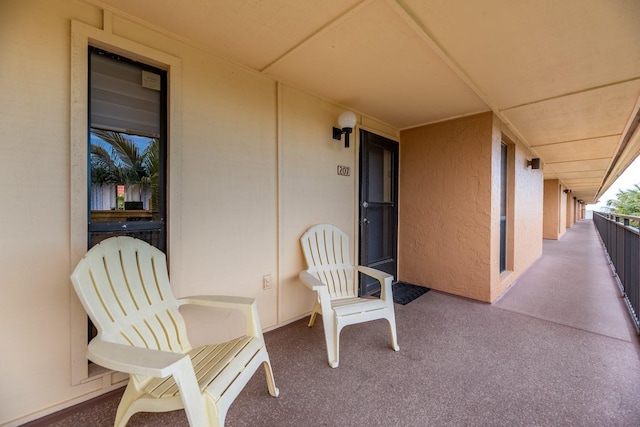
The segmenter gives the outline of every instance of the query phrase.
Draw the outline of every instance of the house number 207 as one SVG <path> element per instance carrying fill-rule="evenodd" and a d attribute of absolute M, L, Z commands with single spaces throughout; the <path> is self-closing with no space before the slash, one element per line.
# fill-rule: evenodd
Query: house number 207
<path fill-rule="evenodd" d="M 338 165 L 337 168 L 337 174 L 343 176 L 350 176 L 350 167 L 346 166 Z"/>

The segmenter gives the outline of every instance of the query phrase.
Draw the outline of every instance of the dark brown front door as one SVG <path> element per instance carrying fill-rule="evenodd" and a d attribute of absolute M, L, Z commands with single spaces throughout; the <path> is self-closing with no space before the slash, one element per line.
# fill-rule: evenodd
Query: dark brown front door
<path fill-rule="evenodd" d="M 397 277 L 397 230 L 398 182 L 398 159 L 399 143 L 361 129 L 360 162 L 360 225 L 359 264 L 378 269 Z M 361 274 L 360 281 L 360 295 L 367 295 L 379 291 L 379 282 Z"/>

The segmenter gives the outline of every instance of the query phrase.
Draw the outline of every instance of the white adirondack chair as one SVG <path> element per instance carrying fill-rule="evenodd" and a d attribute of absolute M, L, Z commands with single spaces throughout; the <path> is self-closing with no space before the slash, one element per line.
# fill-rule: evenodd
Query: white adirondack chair
<path fill-rule="evenodd" d="M 349 238 L 345 233 L 333 225 L 319 224 L 308 229 L 301 238 L 301 242 L 308 269 L 299 273 L 299 279 L 308 287 L 318 293 L 308 326 L 313 327 L 317 314 L 322 314 L 329 365 L 334 368 L 339 365 L 339 338 L 342 328 L 348 325 L 379 319 L 386 319 L 389 324 L 393 350 L 398 351 L 395 317 L 392 289 L 393 275 L 364 266 L 352 265 L 349 259 Z M 355 272 L 360 272 L 378 280 L 381 285 L 381 298 L 358 298 L 354 278 Z"/>
<path fill-rule="evenodd" d="M 162 412 L 185 408 L 190 426 L 222 426 L 229 407 L 262 363 L 265 369 L 269 393 L 276 398 L 279 392 L 275 385 L 269 358 L 262 335 L 255 301 L 250 298 L 222 296 L 200 296 L 177 299 L 173 296 L 168 277 L 165 254 L 147 243 L 130 237 L 112 237 L 93 247 L 78 264 L 71 276 L 72 283 L 85 309 L 98 330 L 98 335 L 88 344 L 87 357 L 94 362 L 109 369 L 129 373 L 130 379 L 118 408 L 114 426 L 124 426 L 132 415 L 138 412 Z M 213 307 L 233 308 L 243 311 L 246 317 L 246 336 L 222 343 L 192 349 L 187 338 L 185 323 L 178 309 L 182 304 L 195 304 Z"/>

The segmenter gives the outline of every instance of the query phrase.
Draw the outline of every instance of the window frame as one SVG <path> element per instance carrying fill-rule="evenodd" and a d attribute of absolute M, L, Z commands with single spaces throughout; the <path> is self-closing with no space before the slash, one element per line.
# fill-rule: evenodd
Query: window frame
<path fill-rule="evenodd" d="M 179 295 L 181 271 L 181 240 L 171 237 L 180 235 L 181 226 L 179 221 L 171 219 L 170 213 L 180 206 L 180 153 L 177 145 L 171 142 L 181 141 L 182 129 L 181 113 L 182 107 L 182 63 L 181 59 L 156 48 L 144 45 L 115 34 L 112 23 L 120 18 L 105 10 L 101 29 L 76 20 L 71 20 L 70 79 L 70 136 L 69 207 L 69 275 L 87 251 L 87 221 L 88 213 L 87 171 L 88 99 L 88 46 L 91 45 L 156 67 L 167 71 L 167 159 L 167 195 L 166 208 L 168 213 L 166 227 L 167 252 L 171 254 L 169 265 L 172 276 L 172 286 Z M 113 372 L 89 372 L 86 354 L 88 328 L 87 315 L 70 284 L 69 291 L 71 385 L 85 387 L 88 393 L 120 387 L 127 376 Z M 163 46 L 160 39 L 156 45 Z"/>

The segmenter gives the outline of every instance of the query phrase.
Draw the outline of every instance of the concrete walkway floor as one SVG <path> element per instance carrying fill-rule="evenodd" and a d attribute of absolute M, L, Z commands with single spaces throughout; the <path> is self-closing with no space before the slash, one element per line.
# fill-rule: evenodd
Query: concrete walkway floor
<path fill-rule="evenodd" d="M 306 328 L 306 318 L 265 335 L 282 395 L 276 404 L 267 398 L 263 379 L 251 383 L 251 398 L 241 397 L 232 407 L 227 419 L 230 426 L 297 426 L 301 425 L 358 426 L 640 426 L 640 351 L 639 341 L 591 219 L 576 223 L 559 241 L 544 241 L 543 255 L 497 302 L 491 305 L 432 291 L 405 306 L 396 305 L 400 352 L 389 351 L 387 326 L 383 321 L 345 328 L 341 336 L 341 361 L 338 369 L 327 369 L 321 328 Z"/>
<path fill-rule="evenodd" d="M 544 241 L 544 255 L 494 304 L 486 304 L 432 290 L 406 305 L 395 305 L 400 352 L 390 350 L 389 328 L 384 320 L 346 327 L 342 332 L 340 342 L 340 366 L 333 370 L 328 366 L 321 321 L 309 329 L 305 318 L 264 334 L 280 395 L 276 400 L 268 395 L 264 373 L 260 369 L 232 405 L 226 419 L 226 427 L 251 426 L 257 427 L 342 426 L 358 427 L 391 426 L 640 426 L 640 364 L 638 339 L 612 275 L 592 222 L 587 220 L 575 224 L 560 241 Z M 72 426 L 112 426 L 120 395 L 114 395 L 35 425 Z M 133 416 L 127 426 L 188 425 L 183 410 L 159 414 L 141 413 Z"/>
<path fill-rule="evenodd" d="M 636 332 L 608 262 L 606 254 L 592 220 L 583 220 L 578 222 L 559 240 L 544 240 L 543 254 L 493 306 L 545 320 L 632 343 L 638 343 Z"/>

